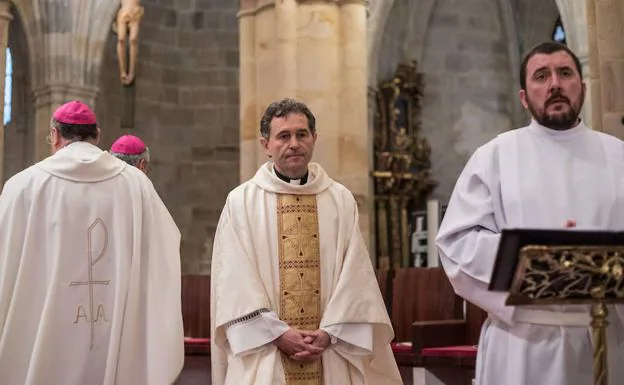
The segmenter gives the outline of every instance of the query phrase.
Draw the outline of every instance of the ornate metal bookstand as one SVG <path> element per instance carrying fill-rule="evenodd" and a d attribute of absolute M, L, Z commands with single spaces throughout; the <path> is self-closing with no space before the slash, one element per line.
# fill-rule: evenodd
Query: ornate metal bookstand
<path fill-rule="evenodd" d="M 389 81 L 380 84 L 376 94 L 377 109 L 374 136 L 374 169 L 371 173 L 374 181 L 375 197 L 375 213 L 378 266 L 384 268 L 410 267 L 410 237 L 409 214 L 412 210 L 424 208 L 425 200 L 435 185 L 431 178 L 430 147 L 427 139 L 420 136 L 420 102 L 423 86 L 422 74 L 418 73 L 416 63 L 412 63 L 398 66 L 395 76 Z"/>
<path fill-rule="evenodd" d="M 526 245 L 520 249 L 518 262 L 510 289 L 510 294 L 507 300 L 507 305 L 532 305 L 577 304 L 591 305 L 591 323 L 593 338 L 594 385 L 608 385 L 608 377 L 606 332 L 608 311 L 607 304 L 624 302 L 624 238 L 621 245 L 576 245 L 572 246 L 554 245 Z"/>

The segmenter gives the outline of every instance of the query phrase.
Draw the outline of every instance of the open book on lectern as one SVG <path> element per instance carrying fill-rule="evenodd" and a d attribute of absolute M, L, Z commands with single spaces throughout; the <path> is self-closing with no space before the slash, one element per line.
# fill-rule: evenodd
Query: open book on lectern
<path fill-rule="evenodd" d="M 518 265 L 520 252 L 524 246 L 530 245 L 549 246 L 607 246 L 624 245 L 624 232 L 593 230 L 581 230 L 569 229 L 555 230 L 533 229 L 506 229 L 502 231 L 495 262 L 488 289 L 492 291 L 509 291 Z"/>

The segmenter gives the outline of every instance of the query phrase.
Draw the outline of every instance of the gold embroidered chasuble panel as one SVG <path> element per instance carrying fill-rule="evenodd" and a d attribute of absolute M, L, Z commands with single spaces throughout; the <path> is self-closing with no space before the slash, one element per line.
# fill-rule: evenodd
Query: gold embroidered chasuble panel
<path fill-rule="evenodd" d="M 313 331 L 318 329 L 321 317 L 320 310 L 320 261 L 319 230 L 316 195 L 300 195 L 278 194 L 277 199 L 277 210 L 280 286 L 280 319 L 296 329 Z M 312 363 L 305 363 L 294 361 L 282 353 L 281 356 L 287 385 L 322 385 L 322 366 L 320 361 Z"/>

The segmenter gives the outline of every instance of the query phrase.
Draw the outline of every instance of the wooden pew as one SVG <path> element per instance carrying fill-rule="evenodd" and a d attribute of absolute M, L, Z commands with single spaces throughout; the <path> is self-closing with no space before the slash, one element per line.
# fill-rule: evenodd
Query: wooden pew
<path fill-rule="evenodd" d="M 210 275 L 182 275 L 182 312 L 184 325 L 185 345 L 185 351 L 186 355 L 210 355 Z"/>
<path fill-rule="evenodd" d="M 470 357 L 461 357 L 437 353 L 426 349 L 450 346 L 476 345 L 481 327 L 486 314 L 480 309 L 469 303 L 465 318 L 463 310 L 464 301 L 455 294 L 446 276 L 441 268 L 405 268 L 394 271 L 384 270 L 376 270 L 378 283 L 392 321 L 396 336 L 393 348 L 397 362 L 402 368 L 423 367 L 441 377 L 436 371 L 441 368 L 454 370 L 460 368 L 474 369 L 474 354 Z M 182 280 L 182 310 L 184 322 L 185 342 L 185 351 L 188 356 L 206 356 L 210 354 L 210 275 L 183 275 Z M 411 342 L 411 346 L 400 344 Z M 448 381 L 449 384 L 462 382 Z"/>
<path fill-rule="evenodd" d="M 481 325 L 487 316 L 485 312 L 456 295 L 442 268 L 403 268 L 395 270 L 392 285 L 390 313 L 396 337 L 392 347 L 399 367 L 422 367 L 436 375 L 443 382 L 449 384 L 470 384 L 470 380 L 474 375 L 476 352 L 475 346 L 478 341 Z"/>
<path fill-rule="evenodd" d="M 420 357 L 420 365 L 440 379 L 443 383 L 468 385 L 474 377 L 477 351 L 477 345 L 479 338 L 481 327 L 488 314 L 470 302 L 465 302 L 466 309 L 465 316 L 460 319 L 444 321 L 434 321 L 417 322 L 413 323 L 413 347 Z"/>
<path fill-rule="evenodd" d="M 412 324 L 416 321 L 449 320 L 462 318 L 463 310 L 463 300 L 454 293 L 453 289 L 441 268 L 401 268 L 396 270 L 393 280 L 392 312 L 391 316 L 395 329 L 396 341 L 401 342 L 412 341 Z"/>
<path fill-rule="evenodd" d="M 413 349 L 413 322 L 427 322 L 435 320 L 449 320 L 460 319 L 462 315 L 462 301 L 454 292 L 449 282 L 441 268 L 400 268 L 395 270 L 393 278 L 390 316 L 395 330 L 395 342 L 392 347 L 399 366 L 419 366 L 423 364 L 419 349 Z"/>

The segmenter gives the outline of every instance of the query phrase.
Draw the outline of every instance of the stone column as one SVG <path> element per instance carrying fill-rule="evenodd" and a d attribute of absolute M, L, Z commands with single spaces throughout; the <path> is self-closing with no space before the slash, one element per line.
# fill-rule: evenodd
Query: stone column
<path fill-rule="evenodd" d="M 349 187 L 358 202 L 360 210 L 360 227 L 364 233 L 370 234 L 373 205 L 372 199 L 373 195 L 371 180 L 368 176 L 373 167 L 372 160 L 372 138 L 369 134 L 368 109 L 368 88 L 363 86 L 367 84 L 367 25 L 366 2 L 357 0 L 347 1 L 343 0 L 340 6 L 341 88 L 339 93 L 340 109 L 340 129 L 338 145 L 338 149 L 340 164 L 339 174 L 342 182 Z"/>
<path fill-rule="evenodd" d="M 299 28 L 297 41 L 298 47 L 297 61 L 298 77 L 298 92 L 296 96 L 308 105 L 317 118 L 316 124 L 318 137 L 313 160 L 320 163 L 329 175 L 343 183 L 340 173 L 340 159 L 339 146 L 341 126 L 340 110 L 344 107 L 339 99 L 343 79 L 341 72 L 341 52 L 346 48 L 340 45 L 340 10 L 337 2 L 319 1 L 300 1 L 298 9 Z"/>
<path fill-rule="evenodd" d="M 34 150 L 35 162 L 41 160 L 50 155 L 50 150 L 49 145 L 46 140 L 50 127 L 50 120 L 53 113 L 61 104 L 73 100 L 79 100 L 94 108 L 94 104 L 98 89 L 93 87 L 62 85 L 55 85 L 53 84 L 40 87 L 34 90 L 35 104 L 35 121 Z"/>
<path fill-rule="evenodd" d="M 0 116 L 3 120 L 4 114 L 4 105 L 5 83 L 4 79 L 6 71 L 6 50 L 8 42 L 8 36 L 9 24 L 13 18 L 10 12 L 11 4 L 8 0 L 0 0 L 0 72 L 2 79 L 0 82 L 0 97 L 2 101 L 0 104 Z M 4 136 L 5 138 L 4 124 L 0 124 L 0 191 L 4 181 Z"/>
<path fill-rule="evenodd" d="M 313 161 L 319 162 L 333 178 L 342 183 L 353 192 L 360 206 L 362 229 L 368 239 L 371 190 L 369 174 L 371 154 L 368 121 L 367 84 L 366 0 L 241 0 L 239 16 L 240 38 L 240 52 L 241 180 L 248 180 L 267 159 L 258 142 L 260 117 L 270 102 L 286 97 L 293 97 L 304 101 L 316 116 L 318 137 Z"/>
<path fill-rule="evenodd" d="M 240 178 L 241 182 L 249 179 L 254 175 L 258 148 L 257 131 L 259 126 L 257 112 L 256 71 L 255 48 L 255 14 L 256 0 L 251 1 L 241 1 L 241 8 L 238 15 L 239 21 L 239 52 L 240 58 L 239 81 L 240 125 Z"/>
<path fill-rule="evenodd" d="M 621 38 L 624 34 L 624 5 L 621 0 L 595 0 L 595 11 L 596 41 L 598 56 L 598 65 L 600 81 L 600 89 L 602 120 L 602 131 L 624 139 L 624 43 Z"/>
<path fill-rule="evenodd" d="M 595 130 L 602 131 L 602 116 L 600 74 L 599 65 L 598 46 L 596 40 L 596 5 L 594 0 L 586 0 L 587 18 L 587 35 L 589 63 L 589 67 L 588 76 L 586 81 L 587 89 L 585 104 L 585 114 L 589 124 L 591 121 L 591 127 Z M 590 111 L 588 115 L 587 110 Z M 589 103 L 589 109 L 587 106 Z"/>
<path fill-rule="evenodd" d="M 255 157 L 253 165 L 250 163 L 252 169 L 246 171 L 250 177 L 254 175 L 258 166 L 267 160 L 265 153 L 260 146 L 258 140 L 259 137 L 260 119 L 264 110 L 277 96 L 277 85 L 279 77 L 276 66 L 279 59 L 276 55 L 276 14 L 274 1 L 267 1 L 259 0 L 259 4 L 255 11 L 255 38 L 254 47 L 256 86 L 256 116 L 254 124 Z"/>
<path fill-rule="evenodd" d="M 275 52 L 277 60 L 276 63 L 276 68 L 280 78 L 276 85 L 277 86 L 276 95 L 297 95 L 297 65 L 298 45 L 297 39 L 298 35 L 297 28 L 298 23 L 297 12 L 298 5 L 296 0 L 281 0 L 275 4 L 276 22 L 276 43 Z"/>
<path fill-rule="evenodd" d="M 591 114 L 594 94 L 592 90 L 592 83 L 588 80 L 591 78 L 590 55 L 588 40 L 589 35 L 588 10 L 586 5 L 583 1 L 567 0 L 567 18 L 568 26 L 564 23 L 564 27 L 566 31 L 566 38 L 570 47 L 577 56 L 581 63 L 583 76 L 586 80 L 587 89 L 585 102 L 582 111 L 582 116 L 586 123 L 594 122 Z"/>

